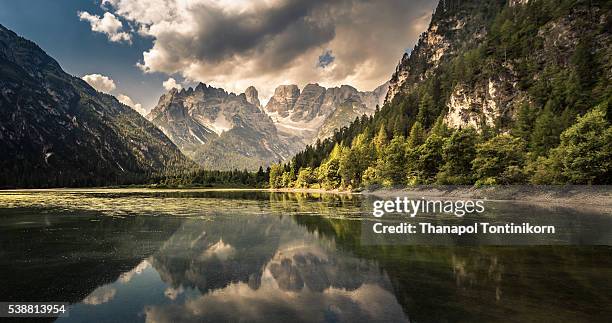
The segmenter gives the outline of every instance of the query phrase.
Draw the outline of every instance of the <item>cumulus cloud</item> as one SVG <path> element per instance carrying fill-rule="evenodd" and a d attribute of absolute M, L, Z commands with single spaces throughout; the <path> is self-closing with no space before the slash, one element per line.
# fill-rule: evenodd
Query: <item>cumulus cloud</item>
<path fill-rule="evenodd" d="M 123 24 L 116 16 L 109 12 L 104 13 L 103 17 L 91 14 L 85 11 L 81 12 L 78 12 L 78 16 L 81 21 L 85 21 L 90 22 L 91 30 L 95 32 L 106 34 L 108 38 L 111 42 L 124 42 L 131 43 L 131 35 L 123 30 Z"/>
<path fill-rule="evenodd" d="M 106 76 L 99 74 L 87 74 L 81 78 L 98 91 L 106 93 L 110 93 L 112 91 L 116 88 L 115 82 L 110 78 Z"/>
<path fill-rule="evenodd" d="M 114 80 L 105 75 L 97 74 L 87 74 L 81 78 L 98 91 L 103 92 L 109 94 L 117 88 Z M 147 115 L 147 111 L 143 108 L 141 104 L 134 101 L 127 95 L 120 93 L 116 97 L 118 101 L 132 108 L 136 111 L 143 115 Z"/>
<path fill-rule="evenodd" d="M 276 85 L 293 83 L 302 86 L 312 81 L 327 86 L 349 84 L 365 90 L 372 89 L 388 80 L 405 49 L 415 43 L 420 33 L 425 30 L 437 1 L 433 0 L 248 0 L 103 0 L 103 7 L 130 23 L 142 36 L 153 38 L 153 47 L 143 52 L 139 67 L 146 72 L 178 73 L 190 81 L 200 81 L 240 93 L 248 85 L 256 85 L 263 97 L 270 97 Z"/>
<path fill-rule="evenodd" d="M 145 111 L 140 103 L 138 103 L 134 102 L 130 97 L 124 94 L 119 94 L 115 97 L 119 100 L 118 101 L 132 108 L 136 111 L 140 113 L 142 115 L 146 115 L 146 109 Z"/>
<path fill-rule="evenodd" d="M 174 88 L 178 89 L 176 90 L 180 90 L 182 89 L 182 85 L 177 83 L 175 79 L 173 78 L 168 78 L 167 80 L 162 83 L 163 87 L 168 91 Z"/>

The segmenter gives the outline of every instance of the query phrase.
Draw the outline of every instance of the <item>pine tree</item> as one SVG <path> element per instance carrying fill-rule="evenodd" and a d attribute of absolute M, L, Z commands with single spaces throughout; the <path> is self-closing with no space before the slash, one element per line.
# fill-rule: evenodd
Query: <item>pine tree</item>
<path fill-rule="evenodd" d="M 543 156 L 552 148 L 557 146 L 559 142 L 559 136 L 562 130 L 559 120 L 555 115 L 551 106 L 551 104 L 547 104 L 543 111 L 538 116 L 535 121 L 535 124 L 531 135 L 530 146 L 530 150 L 537 156 Z"/>
<path fill-rule="evenodd" d="M 476 152 L 476 157 L 472 163 L 472 169 L 477 180 L 477 184 L 510 184 L 522 181 L 521 174 L 525 159 L 525 143 L 519 138 L 514 137 L 508 134 L 500 134 L 485 142 L 477 145 Z"/>
<path fill-rule="evenodd" d="M 382 161 L 382 166 L 381 173 L 385 185 L 392 186 L 400 185 L 405 183 L 406 173 L 406 145 L 404 137 L 398 136 L 393 138 L 389 144 L 385 149 Z"/>
<path fill-rule="evenodd" d="M 377 156 L 382 156 L 383 153 L 388 141 L 387 133 L 384 125 L 381 125 L 377 134 L 374 138 L 373 141 L 376 152 L 377 152 Z"/>
<path fill-rule="evenodd" d="M 582 117 L 578 117 L 578 122 L 563 132 L 557 154 L 561 159 L 563 166 L 563 175 L 568 179 L 570 183 L 579 184 L 608 184 L 612 175 L 612 126 L 606 121 L 606 104 L 602 104 Z"/>
<path fill-rule="evenodd" d="M 444 164 L 440 172 L 437 177 L 439 183 L 444 184 L 454 184 L 456 185 L 473 183 L 472 168 L 472 162 L 476 156 L 476 146 L 478 142 L 478 134 L 475 129 L 468 127 L 454 132 L 446 141 L 443 146 L 442 153 Z"/>
<path fill-rule="evenodd" d="M 420 121 L 416 121 L 412 127 L 410 133 L 407 144 L 409 148 L 415 148 L 421 145 L 425 142 L 425 131 Z"/>

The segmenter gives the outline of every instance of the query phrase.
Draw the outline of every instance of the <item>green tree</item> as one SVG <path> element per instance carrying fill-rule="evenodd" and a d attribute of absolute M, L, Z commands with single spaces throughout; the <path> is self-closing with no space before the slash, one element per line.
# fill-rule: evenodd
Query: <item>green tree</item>
<path fill-rule="evenodd" d="M 333 149 L 329 156 L 320 166 L 318 170 L 318 179 L 322 187 L 326 189 L 334 189 L 339 188 L 341 184 L 342 178 L 340 174 L 340 160 L 342 157 L 342 148 L 340 145 L 336 144 Z"/>
<path fill-rule="evenodd" d="M 376 152 L 374 148 L 370 143 L 365 133 L 360 134 L 354 139 L 350 149 L 347 148 L 342 151 L 340 161 L 340 173 L 343 182 L 345 186 L 355 187 L 359 186 L 364 172 L 376 159 Z"/>
<path fill-rule="evenodd" d="M 607 104 L 602 104 L 597 107 L 578 119 L 576 123 L 561 134 L 561 142 L 555 153 L 559 156 L 563 165 L 563 175 L 567 178 L 570 183 L 579 184 L 609 184 L 612 177 L 612 128 L 606 119 L 606 110 Z"/>
<path fill-rule="evenodd" d="M 521 172 L 525 159 L 525 143 L 519 138 L 514 137 L 508 134 L 500 134 L 485 142 L 477 145 L 476 152 L 476 157 L 472 163 L 472 168 L 478 184 L 508 184 L 520 182 L 523 178 Z"/>
<path fill-rule="evenodd" d="M 382 156 L 385 148 L 388 143 L 388 139 L 386 130 L 384 125 L 381 125 L 378 132 L 374 138 L 373 141 L 374 146 L 377 153 L 377 156 Z"/>
<path fill-rule="evenodd" d="M 546 155 L 549 150 L 557 146 L 559 142 L 559 136 L 561 132 L 561 125 L 558 118 L 555 115 L 552 107 L 551 101 L 549 101 L 542 112 L 538 116 L 535 121 L 534 129 L 531 135 L 530 146 L 530 150 L 538 156 Z"/>
<path fill-rule="evenodd" d="M 406 174 L 406 158 L 405 154 L 406 148 L 406 144 L 403 136 L 398 136 L 393 138 L 385 150 L 382 160 L 381 171 L 381 175 L 383 179 L 383 184 L 387 186 L 394 186 L 406 183 L 405 182 Z"/>
<path fill-rule="evenodd" d="M 279 188 L 283 187 L 282 177 L 283 175 L 284 170 L 282 165 L 280 164 L 272 164 L 270 167 L 270 174 L 269 183 L 271 188 Z"/>
<path fill-rule="evenodd" d="M 425 143 L 412 150 L 414 153 L 411 159 L 412 161 L 411 167 L 407 168 L 410 172 L 408 175 L 408 180 L 409 184 L 430 184 L 434 182 L 437 174 L 438 173 L 443 161 L 442 152 L 444 143 L 444 139 L 436 134 L 432 134 L 426 139 Z"/>
<path fill-rule="evenodd" d="M 419 104 L 419 108 L 417 116 L 417 121 L 426 127 L 428 127 L 432 125 L 434 119 L 437 115 L 435 110 L 435 103 L 431 95 L 426 91 L 421 97 Z"/>
<path fill-rule="evenodd" d="M 431 134 L 435 134 L 444 138 L 448 137 L 450 133 L 450 130 L 444 121 L 444 118 L 441 114 L 436 120 L 431 130 Z"/>
<path fill-rule="evenodd" d="M 528 102 L 523 102 L 525 103 L 521 104 L 518 110 L 515 123 L 513 128 L 511 132 L 513 136 L 518 137 L 522 139 L 527 143 L 530 139 L 530 138 L 537 115 L 537 110 L 532 107 Z"/>
<path fill-rule="evenodd" d="M 416 121 L 412 127 L 410 133 L 407 143 L 408 147 L 411 148 L 415 148 L 423 144 L 425 141 L 426 136 L 425 131 L 421 123 L 422 122 Z"/>
<path fill-rule="evenodd" d="M 316 178 L 314 175 L 313 169 L 309 167 L 305 167 L 307 168 L 302 168 L 298 173 L 297 178 L 295 182 L 294 187 L 299 188 L 309 188 L 316 182 Z"/>
<path fill-rule="evenodd" d="M 442 151 L 442 155 L 444 164 L 441 169 L 441 171 L 436 178 L 440 184 L 464 185 L 473 183 L 472 166 L 472 162 L 476 156 L 476 148 L 479 138 L 478 134 L 474 128 L 470 127 L 454 131 L 452 135 L 445 141 Z"/>

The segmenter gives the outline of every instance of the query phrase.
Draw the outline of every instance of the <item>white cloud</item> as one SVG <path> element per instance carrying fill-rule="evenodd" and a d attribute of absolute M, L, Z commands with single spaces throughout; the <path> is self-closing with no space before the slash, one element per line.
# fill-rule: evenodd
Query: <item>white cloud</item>
<path fill-rule="evenodd" d="M 109 93 L 114 90 L 116 86 L 114 81 L 108 77 L 100 74 L 88 74 L 81 78 L 98 91 L 102 92 Z"/>
<path fill-rule="evenodd" d="M 238 93 L 252 84 L 258 89 L 263 100 L 271 95 L 278 84 L 296 84 L 300 87 L 313 81 L 325 86 L 349 84 L 363 90 L 370 90 L 389 80 L 405 49 L 415 43 L 420 33 L 426 29 L 437 1 L 433 0 L 249 0 L 103 0 L 103 7 L 130 23 L 139 35 L 153 38 L 153 46 L 144 52 L 138 65 L 144 72 L 161 72 L 170 75 L 177 73 L 188 81 L 198 81 Z M 334 61 L 325 68 L 318 67 L 319 57 L 327 51 L 333 53 Z"/>
<path fill-rule="evenodd" d="M 124 94 L 119 94 L 115 97 L 119 100 L 118 101 L 132 108 L 143 116 L 147 114 L 146 110 L 144 109 L 140 103 L 136 103 L 128 96 Z"/>
<path fill-rule="evenodd" d="M 167 80 L 162 83 L 163 87 L 168 91 L 169 91 L 174 88 L 178 89 L 176 90 L 180 90 L 182 89 L 182 85 L 177 83 L 175 79 L 173 78 L 168 78 Z"/>
<path fill-rule="evenodd" d="M 91 14 L 87 12 L 83 11 L 84 12 L 77 12 L 80 20 L 89 22 L 91 26 L 91 30 L 95 32 L 106 34 L 108 38 L 111 42 L 124 42 L 131 43 L 132 39 L 130 34 L 123 31 L 123 24 L 116 16 L 109 12 L 104 13 L 103 17 Z"/>
<path fill-rule="evenodd" d="M 109 94 L 116 89 L 116 85 L 113 79 L 103 75 L 99 74 L 87 74 L 81 78 L 98 91 L 103 92 Z M 130 98 L 129 96 L 122 93 L 119 93 L 116 97 L 118 101 L 132 108 L 144 116 L 147 112 L 140 103 L 137 103 Z"/>

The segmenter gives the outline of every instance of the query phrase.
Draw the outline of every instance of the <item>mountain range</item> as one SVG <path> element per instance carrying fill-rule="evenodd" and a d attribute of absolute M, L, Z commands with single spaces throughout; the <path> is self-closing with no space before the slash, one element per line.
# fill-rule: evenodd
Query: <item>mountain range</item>
<path fill-rule="evenodd" d="M 240 169 L 256 170 L 260 166 L 266 166 L 272 163 L 286 160 L 318 139 L 324 139 L 332 135 L 335 130 L 347 125 L 357 117 L 373 114 L 377 106 L 382 105 L 388 85 L 383 85 L 370 92 L 361 92 L 348 85 L 332 88 L 325 88 L 317 84 L 308 84 L 301 90 L 295 85 L 279 85 L 265 107 L 261 105 L 257 89 L 251 86 L 238 95 L 200 83 L 196 87 L 181 90 L 173 89 L 161 96 L 157 105 L 146 117 L 162 130 L 186 155 L 206 168 L 223 170 Z"/>

